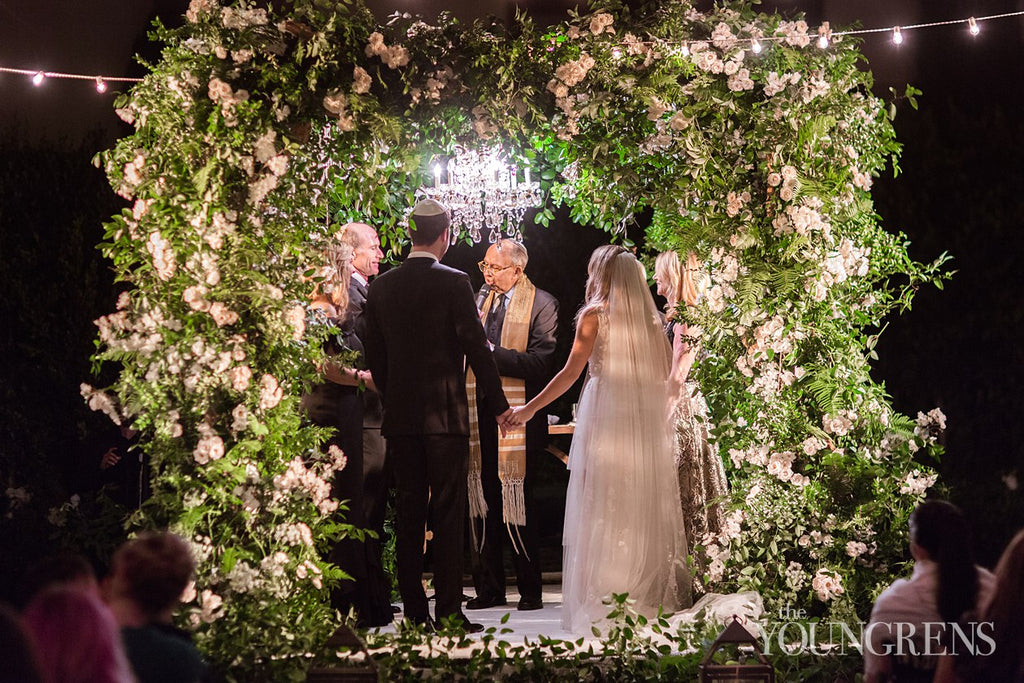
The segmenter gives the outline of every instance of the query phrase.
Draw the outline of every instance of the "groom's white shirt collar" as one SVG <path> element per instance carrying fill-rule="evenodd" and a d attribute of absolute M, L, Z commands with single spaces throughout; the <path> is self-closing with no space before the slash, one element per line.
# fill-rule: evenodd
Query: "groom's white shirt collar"
<path fill-rule="evenodd" d="M 424 257 L 433 259 L 435 262 L 440 260 L 434 254 L 429 252 L 423 251 L 417 251 L 413 250 L 409 254 L 406 259 L 419 258 L 424 258 Z"/>
<path fill-rule="evenodd" d="M 360 284 L 364 287 L 368 285 L 368 279 L 363 276 L 362 274 L 357 271 L 352 271 L 352 278 L 356 280 Z"/>

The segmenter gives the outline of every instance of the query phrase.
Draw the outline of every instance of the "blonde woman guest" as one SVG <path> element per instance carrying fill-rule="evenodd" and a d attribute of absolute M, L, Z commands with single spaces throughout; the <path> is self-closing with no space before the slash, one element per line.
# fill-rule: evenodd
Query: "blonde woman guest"
<path fill-rule="evenodd" d="M 718 534 L 724 526 L 724 505 L 729 492 L 723 465 L 716 448 L 709 440 L 709 413 L 707 403 L 691 373 L 699 352 L 700 328 L 688 325 L 680 319 L 679 310 L 683 306 L 694 307 L 702 295 L 699 261 L 693 252 L 688 253 L 684 267 L 678 254 L 672 250 L 659 254 L 656 260 L 655 277 L 659 294 L 667 299 L 665 329 L 672 346 L 672 363 L 669 386 L 672 403 L 670 420 L 674 428 L 674 453 L 678 476 L 682 509 L 687 537 L 692 545 L 700 544 L 708 534 Z M 698 552 L 693 554 L 698 569 L 703 570 L 705 562 Z"/>
<path fill-rule="evenodd" d="M 360 338 L 356 334 L 354 317 L 348 314 L 350 281 L 353 270 L 354 252 L 346 235 L 351 226 L 345 226 L 326 250 L 325 278 L 313 295 L 310 307 L 316 319 L 335 328 L 339 333 L 328 338 L 325 348 L 329 359 L 320 370 L 324 380 L 313 387 L 302 399 L 302 405 L 311 422 L 317 426 L 334 428 L 335 432 L 323 445 L 324 450 L 336 445 L 347 458 L 347 465 L 335 474 L 332 484 L 332 496 L 339 501 L 345 501 L 348 510 L 337 515 L 346 522 L 364 529 L 363 482 L 363 407 L 359 386 L 361 382 L 372 387 L 372 377 L 368 371 L 342 366 L 331 358 L 348 351 L 362 355 L 364 351 Z M 338 541 L 330 551 L 329 560 L 340 567 L 351 579 L 342 580 L 331 592 L 331 604 L 344 615 L 354 610 L 358 622 L 364 626 L 383 625 L 391 620 L 390 605 L 386 614 L 378 615 L 367 587 L 368 576 L 367 549 L 361 540 L 348 536 Z"/>
<path fill-rule="evenodd" d="M 579 633 L 586 632 L 610 612 L 604 601 L 613 593 L 628 593 L 637 611 L 650 617 L 661 607 L 669 613 L 690 604 L 690 579 L 686 566 L 687 547 L 673 461 L 670 432 L 664 418 L 671 353 L 641 265 L 624 247 L 610 245 L 597 248 L 589 261 L 585 303 L 578 316 L 576 335 L 567 363 L 535 398 L 513 412 L 513 422 L 524 425 L 542 408 L 569 389 L 589 362 L 589 374 L 579 402 L 576 428 L 569 457 L 570 478 L 567 496 L 563 540 L 563 597 L 562 628 Z"/>

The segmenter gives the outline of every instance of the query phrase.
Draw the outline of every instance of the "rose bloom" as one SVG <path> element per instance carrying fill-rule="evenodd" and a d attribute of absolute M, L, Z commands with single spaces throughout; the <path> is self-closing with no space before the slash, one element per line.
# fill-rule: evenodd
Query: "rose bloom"
<path fill-rule="evenodd" d="M 228 374 L 233 387 L 237 392 L 243 392 L 248 388 L 252 374 L 251 370 L 248 366 L 242 365 L 231 369 Z"/>
<path fill-rule="evenodd" d="M 283 398 L 283 389 L 280 387 L 276 378 L 269 374 L 264 374 L 261 379 L 260 396 L 260 400 L 259 404 L 261 409 L 268 410 L 277 406 Z"/>
<path fill-rule="evenodd" d="M 236 323 L 239 319 L 238 314 L 231 310 L 221 302 L 215 302 L 211 304 L 209 312 L 218 326 L 219 327 Z"/>

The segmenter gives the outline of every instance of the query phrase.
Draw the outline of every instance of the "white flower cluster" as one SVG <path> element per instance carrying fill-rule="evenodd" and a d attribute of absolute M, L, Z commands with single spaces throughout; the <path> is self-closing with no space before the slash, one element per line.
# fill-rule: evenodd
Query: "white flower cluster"
<path fill-rule="evenodd" d="M 920 438 L 934 442 L 946 428 L 946 417 L 940 408 L 936 407 L 926 414 L 919 411 L 916 420 L 916 425 L 914 429 L 914 434 Z"/>
<path fill-rule="evenodd" d="M 842 595 L 845 591 L 843 587 L 841 578 L 838 573 L 823 568 L 818 570 L 812 580 L 812 587 L 820 601 L 826 602 L 837 596 Z"/>
<path fill-rule="evenodd" d="M 80 384 L 80 392 L 83 398 L 87 400 L 89 408 L 94 411 L 100 411 L 107 415 L 116 425 L 121 425 L 121 419 L 113 400 L 108 394 L 101 390 L 97 390 L 87 383 Z"/>
<path fill-rule="evenodd" d="M 224 456 L 225 452 L 225 446 L 223 441 L 208 423 L 203 422 L 198 425 L 197 428 L 201 436 L 193 452 L 193 456 L 196 462 L 201 465 L 205 465 L 212 461 L 218 460 Z"/>
<path fill-rule="evenodd" d="M 599 35 L 605 32 L 612 34 L 616 33 L 612 27 L 614 19 L 609 13 L 598 13 L 592 17 L 589 26 L 590 31 L 594 35 Z"/>
<path fill-rule="evenodd" d="M 346 95 L 340 90 L 334 90 L 327 93 L 324 97 L 322 102 L 326 111 L 337 116 L 339 129 L 346 132 L 355 130 L 355 122 L 353 117 L 347 110 L 348 102 Z"/>
<path fill-rule="evenodd" d="M 785 212 L 776 217 L 773 221 L 774 232 L 776 236 L 792 234 L 808 237 L 816 233 L 824 235 L 827 240 L 831 235 L 831 226 L 811 204 L 804 203 L 799 205 L 787 205 Z"/>
<path fill-rule="evenodd" d="M 807 576 L 803 569 L 803 565 L 795 561 L 790 561 L 785 571 L 785 578 L 787 587 L 792 591 L 797 592 L 801 590 L 805 584 Z"/>
<path fill-rule="evenodd" d="M 796 72 L 791 72 L 780 76 L 777 72 L 773 71 L 768 73 L 767 82 L 764 86 L 764 93 L 766 97 L 773 97 L 783 91 L 789 84 L 796 85 L 801 79 L 801 74 Z"/>
<path fill-rule="evenodd" d="M 312 533 L 309 527 L 303 522 L 281 524 L 276 527 L 273 532 L 274 539 L 286 545 L 293 546 L 302 546 L 313 547 L 313 542 Z"/>
<path fill-rule="evenodd" d="M 796 486 L 804 487 L 810 484 L 810 479 L 804 475 L 793 471 L 792 466 L 795 461 L 795 453 L 788 451 L 784 451 L 771 454 L 767 467 L 767 472 L 784 482 L 789 482 Z"/>
<path fill-rule="evenodd" d="M 259 406 L 261 410 L 269 410 L 277 406 L 283 398 L 283 388 L 279 386 L 278 380 L 272 374 L 264 374 L 261 379 L 260 384 L 260 391 Z"/>
<path fill-rule="evenodd" d="M 923 496 L 929 488 L 933 486 L 937 480 L 938 476 L 936 473 L 925 475 L 919 469 L 915 469 L 907 475 L 901 484 L 899 493 L 915 496 Z"/>
<path fill-rule="evenodd" d="M 320 474 L 315 471 L 306 467 L 302 459 L 297 457 L 291 461 L 283 474 L 276 475 L 273 480 L 275 502 L 279 502 L 300 492 L 310 498 L 322 515 L 329 515 L 337 509 L 338 501 L 332 498 L 330 480 L 334 473 L 343 468 L 336 468 L 330 465 Z"/>
<path fill-rule="evenodd" d="M 423 88 L 417 87 L 410 88 L 410 95 L 412 106 L 419 104 L 423 99 L 436 104 L 441 100 L 442 90 L 448 87 L 449 83 L 455 78 L 455 74 L 451 67 L 446 65 L 445 67 L 434 72 L 428 75 Z"/>
<path fill-rule="evenodd" d="M 215 0 L 191 0 L 185 15 L 188 21 L 192 23 L 197 23 L 200 19 L 201 15 L 209 13 L 215 9 L 219 8 L 219 3 Z"/>
<path fill-rule="evenodd" d="M 547 89 L 553 93 L 556 98 L 565 97 L 568 93 L 568 88 L 575 86 L 584 80 L 590 70 L 596 63 L 593 57 L 583 52 L 577 60 L 570 61 L 557 67 L 553 78 L 547 83 Z"/>
<path fill-rule="evenodd" d="M 831 89 L 831 84 L 819 74 L 815 74 L 803 80 L 803 85 L 800 90 L 800 98 L 804 103 L 808 103 L 815 99 L 828 93 Z"/>
<path fill-rule="evenodd" d="M 237 125 L 238 121 L 235 106 L 239 103 L 249 100 L 249 93 L 246 89 L 233 90 L 231 85 L 217 77 L 213 77 L 208 84 L 208 96 L 214 102 L 220 104 L 222 116 L 226 126 L 231 127 Z"/>
<path fill-rule="evenodd" d="M 262 26 L 267 25 L 268 21 L 266 10 L 258 8 L 250 9 L 226 7 L 222 11 L 222 24 L 226 29 L 243 30 L 253 26 Z"/>
<path fill-rule="evenodd" d="M 753 89 L 755 84 L 750 77 L 750 71 L 746 68 L 738 68 L 735 72 L 730 74 L 731 65 L 737 62 L 731 61 L 725 64 L 725 71 L 729 76 L 727 83 L 729 90 L 735 92 L 739 92 Z"/>
<path fill-rule="evenodd" d="M 870 547 L 863 542 L 850 540 L 852 541 L 847 542 L 845 550 L 848 556 L 855 559 L 865 554 L 874 554 L 875 550 L 874 544 Z"/>
<path fill-rule="evenodd" d="M 127 162 L 122 169 L 122 181 L 117 190 L 117 194 L 126 199 L 131 199 L 135 191 L 145 178 L 145 170 L 146 158 L 143 152 L 138 151 L 131 161 Z"/>
<path fill-rule="evenodd" d="M 711 40 L 715 47 L 722 50 L 726 50 L 735 44 L 735 37 L 729 25 L 723 22 L 719 22 L 716 26 L 713 31 L 711 36 Z"/>
<path fill-rule="evenodd" d="M 805 20 L 793 21 L 784 21 L 780 22 L 776 30 L 776 35 L 783 36 L 786 43 L 791 46 L 798 47 L 805 47 L 810 44 L 810 37 L 808 33 L 809 28 Z"/>
<path fill-rule="evenodd" d="M 770 187 L 781 187 L 778 194 L 783 201 L 793 201 L 800 186 L 796 168 L 789 165 L 784 165 L 780 173 L 771 172 L 767 175 L 767 181 Z M 786 233 L 785 229 L 780 232 L 779 226 L 775 225 L 776 231 L 776 235 Z"/>
<path fill-rule="evenodd" d="M 858 419 L 858 414 L 854 411 L 841 409 L 835 415 L 825 414 L 822 419 L 822 426 L 823 430 L 836 436 L 844 436 L 855 426 Z"/>
<path fill-rule="evenodd" d="M 386 46 L 383 35 L 378 32 L 374 32 L 370 35 L 365 51 L 367 57 L 379 56 L 384 63 L 391 69 L 396 69 L 407 65 L 410 60 L 410 53 L 405 47 L 399 46 Z"/>
<path fill-rule="evenodd" d="M 801 443 L 801 448 L 805 455 L 811 456 L 815 455 L 826 447 L 828 445 L 819 438 L 815 436 L 810 436 Z"/>

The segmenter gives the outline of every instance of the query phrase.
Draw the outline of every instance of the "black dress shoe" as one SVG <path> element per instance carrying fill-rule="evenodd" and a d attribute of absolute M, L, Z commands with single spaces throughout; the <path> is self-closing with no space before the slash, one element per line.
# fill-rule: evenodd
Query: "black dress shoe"
<path fill-rule="evenodd" d="M 503 606 L 507 605 L 507 600 L 503 597 L 495 597 L 479 596 L 469 600 L 464 607 L 468 610 L 477 610 Z"/>
<path fill-rule="evenodd" d="M 522 611 L 528 611 L 539 610 L 543 608 L 543 603 L 541 598 L 527 598 L 525 597 L 520 599 L 517 606 L 517 610 Z"/>
<path fill-rule="evenodd" d="M 466 633 L 477 633 L 484 630 L 484 626 L 479 623 L 472 622 L 464 615 L 458 615 L 452 617 L 449 622 L 453 627 L 462 629 Z"/>

